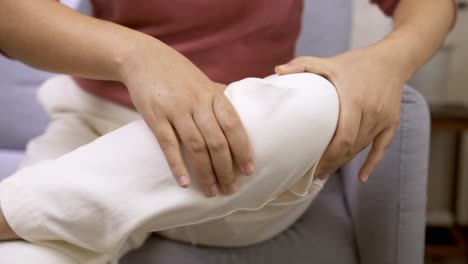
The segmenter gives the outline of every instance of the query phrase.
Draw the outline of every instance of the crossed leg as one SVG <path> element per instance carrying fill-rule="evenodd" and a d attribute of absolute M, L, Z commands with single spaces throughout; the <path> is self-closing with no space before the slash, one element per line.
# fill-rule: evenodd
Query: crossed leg
<path fill-rule="evenodd" d="M 6 218 L 13 230 L 25 240 L 59 250 L 79 263 L 105 263 L 118 258 L 128 241 L 136 237 L 135 245 L 141 244 L 150 232 L 160 232 L 167 237 L 202 244 L 224 246 L 239 246 L 258 242 L 279 233 L 296 219 L 321 188 L 322 181 L 313 179 L 313 170 L 334 133 L 339 111 L 337 95 L 331 83 L 316 75 L 304 73 L 284 76 L 274 76 L 264 79 L 249 78 L 229 85 L 225 93 L 237 111 L 247 131 L 253 147 L 256 159 L 256 173 L 250 177 L 239 176 L 239 191 L 232 195 L 207 198 L 198 187 L 197 177 L 193 177 L 192 187 L 183 190 L 174 182 L 159 145 L 142 119 L 132 122 L 56 159 L 45 160 L 25 168 L 0 183 L 0 202 Z M 0 254 L 9 254 L 2 249 L 13 244 L 0 244 Z M 253 224 L 259 221 L 270 231 Z M 180 232 L 182 226 L 191 232 Z"/>

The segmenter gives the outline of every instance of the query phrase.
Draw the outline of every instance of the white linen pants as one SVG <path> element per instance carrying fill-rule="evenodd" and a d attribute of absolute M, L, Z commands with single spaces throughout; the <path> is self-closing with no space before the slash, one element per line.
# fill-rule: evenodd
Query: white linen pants
<path fill-rule="evenodd" d="M 157 141 L 137 112 L 84 92 L 67 76 L 58 76 L 48 81 L 40 88 L 39 99 L 50 115 L 51 122 L 45 134 L 30 143 L 27 150 L 27 158 L 22 169 L 0 183 L 0 204 L 7 220 L 14 231 L 27 242 L 0 242 L 0 259 L 2 264 L 17 263 L 25 264 L 34 263 L 116 263 L 122 254 L 141 245 L 150 233 L 155 232 L 168 238 L 196 244 L 231 247 L 244 246 L 267 240 L 290 226 L 306 209 L 325 183 L 313 177 L 316 165 L 335 132 L 339 111 L 338 96 L 332 84 L 318 75 L 302 73 L 283 76 L 271 76 L 265 79 L 249 78 L 230 84 L 225 93 L 237 111 L 252 143 L 256 162 L 256 172 L 250 176 L 239 175 L 239 188 L 238 193 L 207 198 L 193 175 L 191 187 L 184 189 L 178 186 L 172 175 Z"/>

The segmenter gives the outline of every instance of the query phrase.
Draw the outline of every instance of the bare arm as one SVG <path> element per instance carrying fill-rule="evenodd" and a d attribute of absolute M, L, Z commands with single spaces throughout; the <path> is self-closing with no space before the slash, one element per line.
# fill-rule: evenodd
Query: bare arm
<path fill-rule="evenodd" d="M 382 45 L 392 49 L 397 55 L 395 58 L 399 60 L 407 80 L 425 63 L 429 60 L 440 47 L 449 31 L 454 21 L 454 6 L 452 0 L 401 0 L 394 14 L 394 26 L 392 32 L 386 38 L 374 45 Z"/>
<path fill-rule="evenodd" d="M 236 190 L 234 167 L 236 165 L 246 175 L 253 173 L 253 156 L 247 135 L 234 109 L 222 92 L 219 85 L 213 82 L 186 58 L 170 47 L 155 38 L 122 26 L 83 15 L 53 0 L 1 0 L 0 5 L 0 49 L 10 56 L 34 67 L 44 70 L 96 79 L 120 81 L 126 85 L 130 93 L 133 103 L 155 135 L 162 148 L 172 172 L 180 186 L 187 187 L 190 183 L 190 176 L 181 156 L 177 134 L 188 150 L 189 156 L 193 162 L 197 176 L 201 178 L 207 196 L 215 196 L 218 192 L 218 187 L 226 193 L 230 193 Z M 216 96 L 218 101 L 219 109 L 212 107 Z"/>
<path fill-rule="evenodd" d="M 321 160 L 316 174 L 323 178 L 350 160 L 365 147 L 372 143 L 372 148 L 359 174 L 361 180 L 366 181 L 384 155 L 384 150 L 389 146 L 399 122 L 403 86 L 415 71 L 421 67 L 436 51 L 441 45 L 453 22 L 454 16 L 454 8 L 452 0 L 401 0 L 394 14 L 395 25 L 392 32 L 382 40 L 366 48 L 349 51 L 330 58 L 300 57 L 286 64 L 277 67 L 276 71 L 280 74 L 308 71 L 325 76 L 335 84 L 340 98 L 340 116 L 337 130 L 335 136 Z"/>
<path fill-rule="evenodd" d="M 241 172 L 248 175 L 253 173 L 253 153 L 246 133 L 235 110 L 223 93 L 224 86 L 213 82 L 187 59 L 176 51 L 155 38 L 122 26 L 83 15 L 53 0 L 1 0 L 0 5 L 0 50 L 9 56 L 39 69 L 95 79 L 120 81 L 127 86 L 135 106 L 153 132 L 161 146 L 173 174 L 178 184 L 183 187 L 188 187 L 192 176 L 200 177 L 202 186 L 207 196 L 216 196 L 220 190 L 227 194 L 235 192 L 237 188 L 234 166 L 238 166 Z M 181 154 L 176 134 L 180 136 L 194 165 L 196 175 L 189 175 Z M 0 240 L 17 238 L 9 227 L 0 208 Z"/>
<path fill-rule="evenodd" d="M 49 0 L 37 0 L 33 1 L 17 0 L 5 0 L 0 3 L 0 48 L 10 56 L 36 68 L 49 71 L 99 79 L 122 81 L 123 64 L 128 62 L 129 57 L 133 53 L 132 49 L 137 49 L 145 43 L 157 46 L 161 50 L 169 50 L 164 44 L 143 34 L 116 24 L 92 18 L 81 14 L 55 1 Z"/>

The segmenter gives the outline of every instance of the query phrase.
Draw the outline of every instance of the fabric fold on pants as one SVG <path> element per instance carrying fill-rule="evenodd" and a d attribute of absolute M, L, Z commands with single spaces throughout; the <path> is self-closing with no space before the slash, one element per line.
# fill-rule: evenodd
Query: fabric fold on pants
<path fill-rule="evenodd" d="M 136 120 L 58 158 L 42 161 L 25 168 L 0 183 L 0 202 L 6 218 L 14 231 L 25 240 L 55 248 L 71 256 L 81 263 L 103 263 L 118 258 L 124 244 L 135 234 L 141 234 L 142 241 L 150 232 L 159 232 L 166 237 L 198 244 L 218 246 L 244 246 L 268 239 L 282 231 L 294 222 L 302 213 L 320 190 L 324 182 L 313 177 L 315 167 L 335 132 L 339 110 L 338 96 L 332 84 L 318 75 L 302 73 L 280 76 L 273 76 L 263 79 L 249 78 L 230 84 L 225 93 L 237 111 L 252 143 L 256 162 L 256 172 L 250 176 L 238 175 L 239 191 L 232 195 L 220 195 L 210 198 L 205 197 L 182 147 L 192 180 L 191 186 L 186 189 L 180 188 L 175 182 L 162 152 L 154 136 L 143 120 Z M 42 87 L 44 93 L 53 93 L 64 83 L 71 82 L 70 78 L 62 76 Z"/>

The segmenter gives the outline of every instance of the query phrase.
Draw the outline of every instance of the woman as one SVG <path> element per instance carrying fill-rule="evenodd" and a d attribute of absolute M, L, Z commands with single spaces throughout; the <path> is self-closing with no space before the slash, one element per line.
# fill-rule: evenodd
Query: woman
<path fill-rule="evenodd" d="M 215 88 L 220 86 L 212 81 L 226 83 L 249 76 L 266 76 L 277 65 L 292 58 L 293 42 L 298 31 L 301 3 L 297 1 L 284 1 L 273 7 L 258 1 L 240 4 L 212 3 L 216 11 L 209 14 L 201 12 L 208 7 L 200 4 L 184 5 L 156 3 L 150 8 L 135 9 L 135 2 L 123 1 L 106 7 L 104 1 L 94 1 L 96 16 L 140 29 L 157 37 L 180 51 L 210 76 L 211 81 L 186 59 L 172 49 L 155 39 L 120 26 L 82 16 L 50 1 L 38 1 L 34 3 L 5 1 L 2 5 L 2 20 L 0 31 L 10 37 L 1 41 L 0 46 L 8 55 L 40 68 L 91 78 L 120 81 L 128 88 L 135 106 L 157 138 L 173 174 L 181 186 L 188 186 L 190 179 L 177 143 L 176 134 L 187 148 L 189 160 L 193 162 L 193 171 L 200 179 L 202 188 L 208 196 L 216 196 L 219 192 L 232 193 L 237 191 L 236 175 L 232 160 L 243 174 L 252 174 L 255 170 L 252 150 L 248 146 L 248 139 L 239 119 L 224 96 Z M 275 69 L 280 74 L 308 71 L 324 75 L 335 84 L 340 98 L 340 116 L 336 133 L 318 167 L 317 174 L 322 177 L 346 162 L 364 147 L 373 141 L 373 149 L 359 176 L 364 181 L 382 157 L 383 151 L 390 141 L 398 120 L 402 86 L 409 76 L 433 54 L 447 32 L 453 19 L 452 3 L 445 1 L 425 1 L 408 0 L 399 2 L 382 0 L 381 5 L 389 14 L 395 9 L 395 30 L 384 40 L 368 48 L 349 52 L 327 59 L 320 59 L 309 57 L 298 58 Z M 131 104 L 122 87 L 114 83 L 104 84 L 77 78 L 77 83 L 86 90 L 125 105 Z M 41 159 L 56 158 L 58 153 L 50 150 L 62 140 L 50 140 L 58 135 L 49 133 L 31 145 L 28 151 L 29 164 Z M 68 151 L 93 139 L 86 138 L 72 146 Z M 24 46 L 32 39 L 36 45 L 32 50 Z M 23 23 L 13 23 L 15 17 L 24 17 Z M 260 19 L 258 12 L 276 19 Z M 90 27 L 95 35 L 87 38 Z M 220 114 L 222 109 L 228 109 L 226 114 Z M 427 21 L 426 16 L 432 16 L 431 21 Z M 363 81 L 358 76 L 367 76 Z"/>

